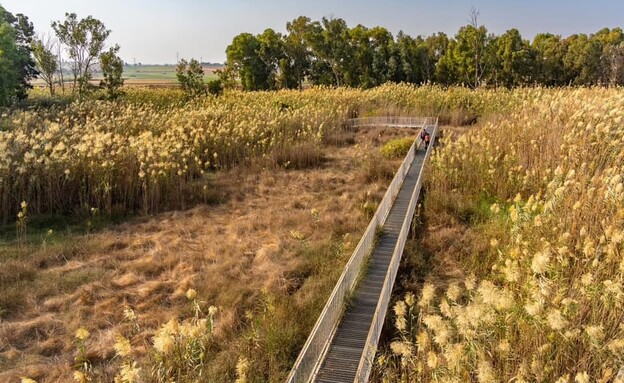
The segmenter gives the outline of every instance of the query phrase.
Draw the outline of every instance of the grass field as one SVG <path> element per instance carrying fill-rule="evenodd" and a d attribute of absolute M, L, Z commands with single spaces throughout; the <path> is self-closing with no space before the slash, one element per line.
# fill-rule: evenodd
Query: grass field
<path fill-rule="evenodd" d="M 42 382 L 67 381 L 73 373 L 102 383 L 114 380 L 160 382 L 222 381 L 282 382 L 401 158 L 384 159 L 380 148 L 391 139 L 415 135 L 412 131 L 389 129 L 346 130 L 342 124 L 348 116 L 434 115 L 447 127 L 428 164 L 422 202 L 398 281 L 395 302 L 376 365 L 375 382 L 615 382 L 624 360 L 624 230 L 624 92 L 617 88 L 444 89 L 434 86 L 385 85 L 371 90 L 314 88 L 303 91 L 257 92 L 226 91 L 223 95 L 187 101 L 179 89 L 129 87 L 121 100 L 48 103 L 44 91 L 33 92 L 31 107 L 7 112 L 0 121 L 0 247 L 0 381 L 15 381 L 26 375 Z"/>
<path fill-rule="evenodd" d="M 0 381 L 18 381 L 23 375 L 41 382 L 70 381 L 73 373 L 84 374 L 94 382 L 109 382 L 136 364 L 143 382 L 195 381 L 200 372 L 207 382 L 235 381 L 238 364 L 247 363 L 249 381 L 282 381 L 399 163 L 400 157 L 385 159 L 379 149 L 387 140 L 416 135 L 412 130 L 378 129 L 344 131 L 340 123 L 348 111 L 337 101 L 358 94 L 337 91 L 328 100 L 326 92 L 235 93 L 184 104 L 176 89 L 128 90 L 125 103 L 93 103 L 69 105 L 54 118 L 44 110 L 28 112 L 27 123 L 21 111 L 8 118 L 13 126 L 2 134 L 3 143 L 19 141 L 26 130 L 40 142 L 55 143 L 48 153 L 44 146 L 27 149 L 49 159 L 30 163 L 30 154 L 20 153 L 28 162 L 29 180 L 55 179 L 67 198 L 53 197 L 53 201 L 72 201 L 64 208 L 44 201 L 61 190 L 33 194 L 16 204 L 22 215 L 11 208 L 0 231 Z M 89 203 L 94 209 L 83 210 L 77 196 L 88 190 L 112 191 L 111 197 Z M 5 171 L 2 157 L 3 185 L 19 185 L 18 170 Z M 129 191 L 152 194 L 121 208 Z M 60 178 L 53 171 L 65 160 Z M 113 165 L 111 173 L 93 167 Z M 94 156 L 99 147 L 104 150 L 100 159 Z M 216 140 L 208 146 L 192 148 Z"/>
<path fill-rule="evenodd" d="M 122 224 L 96 222 L 95 231 L 88 235 L 88 222 L 65 226 L 52 218 L 34 220 L 29 230 L 28 247 L 16 256 L 15 235 L 7 235 L 0 243 L 0 262 L 7 275 L 1 278 L 0 304 L 3 308 L 0 336 L 4 340 L 0 350 L 0 381 L 15 381 L 20 376 L 30 376 L 41 382 L 70 381 L 76 346 L 74 334 L 83 327 L 91 333 L 85 345 L 94 381 L 112 381 L 120 361 L 114 358 L 117 334 L 123 334 L 132 344 L 131 358 L 149 366 L 149 348 L 156 330 L 172 318 L 177 318 L 183 323 L 194 319 L 194 306 L 185 296 L 189 289 L 195 289 L 200 309 L 207 314 L 210 305 L 218 308 L 213 336 L 208 344 L 209 356 L 201 367 L 209 382 L 234 381 L 238 359 L 244 356 L 256 369 L 250 377 L 280 381 L 313 323 L 333 285 L 367 223 L 370 210 L 362 207 L 380 200 L 397 160 L 380 160 L 374 167 L 387 169 L 373 174 L 360 146 L 373 152 L 388 139 L 413 134 L 410 130 L 400 131 L 372 129 L 348 135 L 323 149 L 324 165 L 309 169 L 291 170 L 280 168 L 237 168 L 212 174 L 210 184 L 215 190 L 211 204 L 201 204 L 191 209 L 132 219 Z M 124 308 L 131 308 L 138 318 L 135 325 L 123 316 Z M 55 231 L 48 235 L 51 224 Z"/>
<path fill-rule="evenodd" d="M 131 85 L 139 84 L 146 85 L 151 83 L 160 84 L 166 83 L 169 84 L 177 84 L 176 73 L 176 69 L 175 65 L 130 65 L 128 66 L 124 66 L 124 72 L 123 76 L 126 80 L 126 84 Z M 219 78 L 212 72 L 219 67 L 204 67 L 204 78 L 206 82 Z"/>
<path fill-rule="evenodd" d="M 619 382 L 624 381 L 624 318 L 620 315 L 624 302 L 624 232 L 624 190 L 622 179 L 624 172 L 624 94 L 620 88 L 514 90 L 512 98 L 524 94 L 523 100 L 504 115 L 492 115 L 489 120 L 467 131 L 446 135 L 430 162 L 419 238 L 414 242 L 405 264 L 398 296 L 391 315 L 395 330 L 378 359 L 375 382 L 405 381 L 434 382 Z"/>
<path fill-rule="evenodd" d="M 125 85 L 134 86 L 148 85 L 173 86 L 178 84 L 176 76 L 176 65 L 125 65 L 123 71 L 123 75 Z M 204 80 L 207 82 L 218 78 L 214 70 L 221 68 L 218 66 L 204 66 Z M 102 77 L 101 72 L 94 72 L 93 77 L 95 82 L 99 82 Z M 40 79 L 35 79 L 31 83 L 36 86 L 43 86 L 44 82 Z M 65 73 L 65 80 L 68 81 L 71 77 L 71 73 Z"/>

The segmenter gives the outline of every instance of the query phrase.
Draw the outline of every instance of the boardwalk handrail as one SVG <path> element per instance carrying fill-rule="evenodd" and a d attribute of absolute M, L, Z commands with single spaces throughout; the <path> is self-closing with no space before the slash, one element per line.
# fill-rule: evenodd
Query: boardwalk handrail
<path fill-rule="evenodd" d="M 429 120 L 425 117 L 389 116 L 377 116 L 373 117 L 366 117 L 354 118 L 347 120 L 346 125 L 350 127 L 373 127 L 384 126 L 405 127 L 420 128 L 426 125 Z"/>
<path fill-rule="evenodd" d="M 361 358 L 355 378 L 355 382 L 360 383 L 367 383 L 370 375 L 379 339 L 383 326 L 394 283 L 404 248 L 407 238 L 420 192 L 424 167 L 420 171 L 415 188 L 412 194 L 406 215 L 402 225 L 383 286 L 377 306 L 374 314 L 371 328 L 369 331 L 363 356 Z M 425 155 L 425 161 L 428 156 L 433 146 L 435 139 L 438 126 L 438 120 L 436 118 L 431 135 L 431 141 L 429 146 Z"/>
<path fill-rule="evenodd" d="M 342 315 L 347 297 L 355 285 L 363 263 L 373 246 L 377 227 L 383 225 L 387 217 L 414 158 L 416 150 L 421 145 L 421 138 L 417 137 L 396 173 L 376 211 L 336 284 L 326 304 L 301 351 L 287 379 L 287 383 L 307 383 L 315 372 Z M 424 117 L 422 127 L 426 125 L 434 120 Z M 437 118 L 434 125 L 437 126 Z"/>

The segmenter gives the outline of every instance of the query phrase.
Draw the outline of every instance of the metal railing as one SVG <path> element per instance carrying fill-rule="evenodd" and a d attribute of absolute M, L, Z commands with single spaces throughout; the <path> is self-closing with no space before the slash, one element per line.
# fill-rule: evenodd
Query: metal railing
<path fill-rule="evenodd" d="M 345 124 L 349 127 L 378 127 L 382 126 L 401 127 L 421 128 L 427 124 L 430 120 L 426 117 L 413 117 L 391 116 L 378 116 L 374 117 L 367 117 L 348 119 Z"/>
<path fill-rule="evenodd" d="M 424 164 L 418 176 L 416 185 L 412 194 L 408 208 L 392 257 L 373 319 L 372 325 L 367 338 L 365 351 L 360 361 L 354 382 L 361 383 L 366 383 L 370 375 L 379 339 L 383 326 L 394 283 L 404 248 L 409 232 L 415 209 L 419 196 L 422 183 L 422 177 L 424 169 Z M 425 156 L 425 161 L 428 156 L 433 146 L 437 132 L 438 122 L 436 118 L 434 125 L 425 125 L 425 127 L 432 127 L 431 137 L 431 141 Z"/>
<path fill-rule="evenodd" d="M 389 213 L 395 199 L 414 159 L 415 153 L 421 142 L 420 136 L 414 142 L 396 173 L 376 211 L 352 255 L 347 263 L 314 327 L 296 361 L 287 379 L 287 383 L 307 383 L 317 370 L 336 329 L 343 312 L 348 294 L 352 291 L 360 272 L 362 265 L 373 246 L 377 227 L 383 225 Z M 433 119 L 421 118 L 422 122 L 421 126 L 427 126 L 427 123 L 432 123 Z M 437 126 L 437 118 L 434 125 Z"/>

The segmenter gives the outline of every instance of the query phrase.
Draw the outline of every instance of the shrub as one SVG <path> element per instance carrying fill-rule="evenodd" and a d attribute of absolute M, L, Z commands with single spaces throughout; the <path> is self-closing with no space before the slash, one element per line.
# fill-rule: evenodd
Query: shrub
<path fill-rule="evenodd" d="M 388 142 L 380 149 L 380 153 L 381 153 L 383 157 L 390 159 L 404 157 L 408 152 L 414 141 L 414 138 L 402 138 L 398 139 L 395 139 Z"/>

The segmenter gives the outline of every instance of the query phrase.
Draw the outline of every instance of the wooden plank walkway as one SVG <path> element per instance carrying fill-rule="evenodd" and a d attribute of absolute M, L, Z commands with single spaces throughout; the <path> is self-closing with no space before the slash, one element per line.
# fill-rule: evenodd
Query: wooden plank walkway
<path fill-rule="evenodd" d="M 350 383 L 354 381 L 361 358 L 364 354 L 368 335 L 394 250 L 404 221 L 407 213 L 411 198 L 424 162 L 426 153 L 423 145 L 416 153 L 411 166 L 384 224 L 382 232 L 371 255 L 368 270 L 354 293 L 353 298 L 339 324 L 322 363 L 314 379 L 316 383 Z"/>

